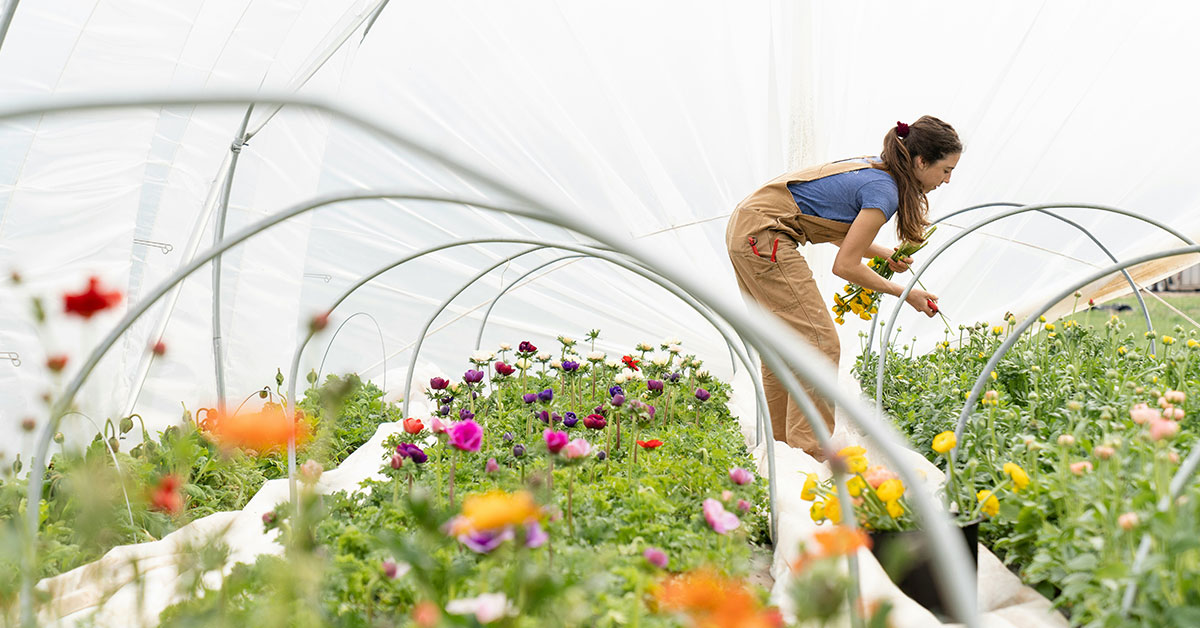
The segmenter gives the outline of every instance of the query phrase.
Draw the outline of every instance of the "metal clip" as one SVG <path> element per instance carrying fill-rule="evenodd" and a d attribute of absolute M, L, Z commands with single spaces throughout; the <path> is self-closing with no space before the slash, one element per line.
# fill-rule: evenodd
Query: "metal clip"
<path fill-rule="evenodd" d="M 14 367 L 19 367 L 21 364 L 21 360 L 19 354 L 16 352 L 0 352 L 0 359 L 9 359 Z"/>

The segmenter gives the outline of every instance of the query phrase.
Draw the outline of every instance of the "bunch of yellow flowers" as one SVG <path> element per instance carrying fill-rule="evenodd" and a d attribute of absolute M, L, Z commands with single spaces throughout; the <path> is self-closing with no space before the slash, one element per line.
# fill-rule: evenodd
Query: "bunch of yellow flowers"
<path fill-rule="evenodd" d="M 852 499 L 859 526 L 869 530 L 902 530 L 912 526 L 911 512 L 904 502 L 905 487 L 898 475 L 882 466 L 870 466 L 864 447 L 852 446 L 843 448 L 837 455 L 850 476 L 847 480 L 847 491 Z M 837 488 L 832 479 L 820 482 L 815 474 L 807 474 L 801 495 L 802 499 L 814 501 L 809 513 L 814 521 L 820 523 L 827 520 L 836 525 L 842 521 L 841 504 L 837 495 Z"/>
<path fill-rule="evenodd" d="M 844 294 L 834 294 L 832 310 L 837 324 L 843 324 L 845 314 L 853 313 L 863 320 L 870 320 L 877 313 L 881 295 L 870 289 L 849 283 L 844 286 Z M 892 260 L 899 261 L 914 254 L 923 248 L 937 227 L 932 225 L 926 232 L 920 244 L 905 240 L 891 256 Z M 889 264 L 887 258 L 876 256 L 868 262 L 867 266 L 885 279 L 890 279 L 894 273 Z"/>

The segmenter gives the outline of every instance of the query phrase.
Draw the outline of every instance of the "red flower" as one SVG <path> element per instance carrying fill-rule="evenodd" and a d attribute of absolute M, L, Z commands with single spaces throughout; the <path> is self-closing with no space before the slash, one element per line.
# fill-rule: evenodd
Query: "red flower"
<path fill-rule="evenodd" d="M 656 439 L 651 440 L 647 441 L 637 440 L 637 444 L 645 449 L 654 449 L 664 444 L 663 441 Z"/>
<path fill-rule="evenodd" d="M 622 362 L 629 368 L 635 371 L 640 370 L 638 366 L 639 360 L 634 358 L 630 355 L 626 355 L 622 357 Z"/>
<path fill-rule="evenodd" d="M 166 344 L 162 340 L 158 340 L 153 346 L 152 344 L 151 350 L 154 355 L 160 357 L 165 355 L 166 349 Z"/>
<path fill-rule="evenodd" d="M 120 302 L 122 296 L 119 291 L 105 291 L 101 289 L 98 276 L 89 278 L 87 289 L 79 294 L 64 294 L 64 311 L 69 314 L 75 314 L 89 320 L 96 313 L 115 306 Z"/>
<path fill-rule="evenodd" d="M 512 375 L 515 371 L 515 368 L 501 361 L 497 361 L 494 366 L 496 371 L 499 375 L 506 376 Z"/>
<path fill-rule="evenodd" d="M 181 484 L 180 479 L 171 473 L 162 477 L 151 498 L 151 508 L 176 516 L 183 508 L 183 498 L 179 491 Z"/>
<path fill-rule="evenodd" d="M 908 136 L 910 131 L 910 128 L 908 124 L 898 121 L 896 129 L 897 131 L 897 137 L 904 138 Z"/>
<path fill-rule="evenodd" d="M 425 427 L 420 419 L 410 417 L 403 420 L 403 427 L 405 431 L 410 434 L 417 434 L 424 430 Z"/>
<path fill-rule="evenodd" d="M 47 359 L 47 368 L 55 373 L 61 372 L 65 367 L 68 361 L 68 356 L 64 354 L 60 355 L 52 356 Z"/>
<path fill-rule="evenodd" d="M 328 326 L 329 320 L 329 313 L 327 312 L 312 315 L 309 323 L 310 331 L 315 334 Z"/>

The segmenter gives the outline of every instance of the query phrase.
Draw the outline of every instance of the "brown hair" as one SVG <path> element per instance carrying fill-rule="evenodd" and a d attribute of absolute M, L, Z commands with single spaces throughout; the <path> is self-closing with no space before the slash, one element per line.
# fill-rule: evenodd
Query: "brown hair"
<path fill-rule="evenodd" d="M 901 239 L 920 242 L 928 225 L 928 200 L 916 176 L 915 167 L 915 157 L 920 156 L 926 165 L 930 165 L 948 156 L 962 151 L 962 145 L 956 132 L 950 125 L 932 116 L 923 116 L 907 127 L 907 132 L 902 138 L 898 133 L 899 125 L 891 128 L 885 135 L 881 155 L 882 163 L 873 165 L 892 176 L 898 188 L 897 234 Z"/>

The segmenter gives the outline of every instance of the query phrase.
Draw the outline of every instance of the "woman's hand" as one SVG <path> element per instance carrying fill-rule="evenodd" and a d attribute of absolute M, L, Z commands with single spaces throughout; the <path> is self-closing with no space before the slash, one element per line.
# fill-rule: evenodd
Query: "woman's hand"
<path fill-rule="evenodd" d="M 915 309 L 931 318 L 938 313 L 937 304 L 938 297 L 928 292 L 918 289 L 913 289 L 908 295 L 906 299 L 907 303 Z"/>
<path fill-rule="evenodd" d="M 896 260 L 889 256 L 887 259 L 889 266 L 894 273 L 901 273 L 907 271 L 913 262 L 913 257 L 906 257 Z M 898 247 L 893 247 L 893 254 L 898 251 Z"/>

